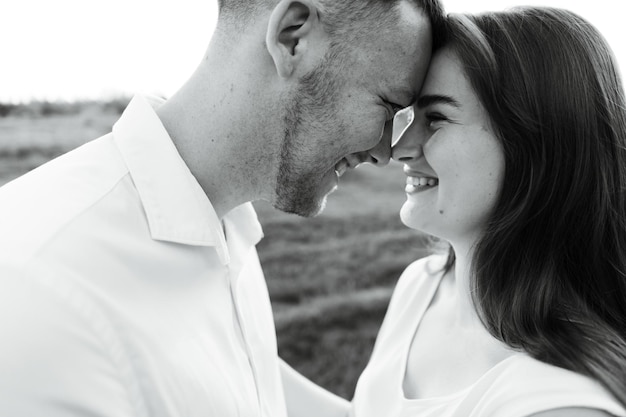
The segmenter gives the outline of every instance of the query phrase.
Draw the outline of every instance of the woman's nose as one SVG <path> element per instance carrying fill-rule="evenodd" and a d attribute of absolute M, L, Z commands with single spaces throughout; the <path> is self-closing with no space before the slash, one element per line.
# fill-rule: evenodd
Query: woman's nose
<path fill-rule="evenodd" d="M 395 141 L 391 151 L 393 159 L 400 162 L 407 162 L 419 159 L 422 155 L 422 144 L 421 133 L 415 123 L 411 123 L 398 133 L 399 137 Z"/>

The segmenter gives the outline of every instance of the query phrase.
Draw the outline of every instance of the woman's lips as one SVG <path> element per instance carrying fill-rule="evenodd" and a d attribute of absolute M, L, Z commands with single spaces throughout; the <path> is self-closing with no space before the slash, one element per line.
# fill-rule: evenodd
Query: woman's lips
<path fill-rule="evenodd" d="M 409 194 L 424 190 L 433 188 L 438 185 L 438 179 L 433 177 L 421 176 L 416 176 L 408 175 L 406 181 L 405 192 Z"/>

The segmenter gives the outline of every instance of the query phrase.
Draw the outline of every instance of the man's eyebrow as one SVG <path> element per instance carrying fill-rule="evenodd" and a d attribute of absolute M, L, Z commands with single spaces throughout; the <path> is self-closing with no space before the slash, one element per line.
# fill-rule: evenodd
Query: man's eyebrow
<path fill-rule="evenodd" d="M 435 104 L 447 104 L 459 108 L 461 107 L 460 103 L 453 98 L 449 96 L 441 95 L 424 95 L 419 97 L 416 104 L 419 109 Z"/>

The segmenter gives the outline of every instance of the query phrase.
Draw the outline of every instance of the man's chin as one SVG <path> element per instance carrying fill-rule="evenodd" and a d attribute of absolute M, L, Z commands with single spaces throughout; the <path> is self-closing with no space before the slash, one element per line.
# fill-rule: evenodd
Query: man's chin
<path fill-rule="evenodd" d="M 318 203 L 316 207 L 316 210 L 314 210 L 307 214 L 303 214 L 302 216 L 311 218 L 317 216 L 323 212 L 326 206 L 327 200 L 327 196 L 324 196 Z"/>
<path fill-rule="evenodd" d="M 284 212 L 307 218 L 312 218 L 317 216 L 322 213 L 326 206 L 327 200 L 327 194 L 320 199 L 304 201 L 302 200 L 292 201 L 287 204 L 284 202 L 277 201 L 273 206 L 274 208 Z"/>

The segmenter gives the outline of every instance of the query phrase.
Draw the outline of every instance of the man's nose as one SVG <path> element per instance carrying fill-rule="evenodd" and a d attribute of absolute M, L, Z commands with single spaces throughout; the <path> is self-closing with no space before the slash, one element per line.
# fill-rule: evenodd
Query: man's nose
<path fill-rule="evenodd" d="M 387 165 L 390 159 L 391 155 L 391 144 L 393 125 L 392 120 L 385 123 L 382 134 L 380 140 L 376 146 L 368 151 L 370 158 L 370 162 L 375 165 L 379 166 L 383 166 Z"/>

